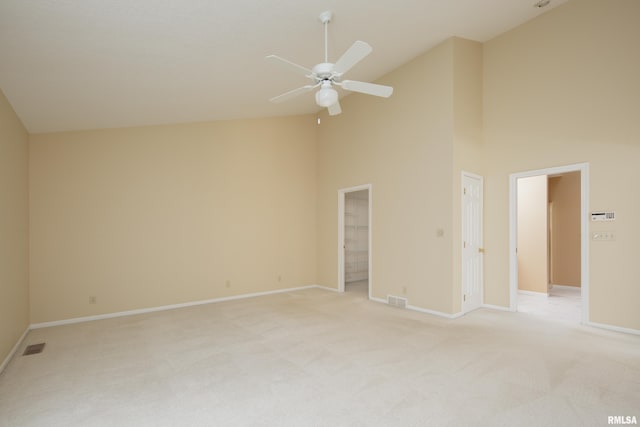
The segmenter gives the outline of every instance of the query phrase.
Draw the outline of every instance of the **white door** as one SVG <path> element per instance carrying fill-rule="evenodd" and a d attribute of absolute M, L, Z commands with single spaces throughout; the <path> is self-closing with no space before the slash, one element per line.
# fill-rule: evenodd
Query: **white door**
<path fill-rule="evenodd" d="M 466 313 L 480 307 L 482 303 L 483 277 L 483 259 L 482 224 L 483 198 L 483 182 L 482 177 L 464 172 L 462 178 L 463 183 L 462 210 L 462 289 L 463 293 L 462 312 Z"/>

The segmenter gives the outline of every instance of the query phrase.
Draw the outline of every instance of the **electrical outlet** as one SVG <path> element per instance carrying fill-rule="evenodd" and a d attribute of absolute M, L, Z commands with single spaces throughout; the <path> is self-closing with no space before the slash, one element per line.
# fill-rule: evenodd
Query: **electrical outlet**
<path fill-rule="evenodd" d="M 407 293 L 407 288 L 405 285 L 402 289 L 403 294 L 406 295 Z"/>
<path fill-rule="evenodd" d="M 282 280 L 282 276 L 280 275 L 279 274 L 277 278 L 278 282 L 281 282 Z"/>
<path fill-rule="evenodd" d="M 225 285 L 226 288 L 230 288 L 231 286 L 231 282 L 230 280 L 226 280 Z"/>
<path fill-rule="evenodd" d="M 90 296 L 89 299 L 89 304 L 96 304 L 97 302 L 97 300 L 95 296 Z"/>

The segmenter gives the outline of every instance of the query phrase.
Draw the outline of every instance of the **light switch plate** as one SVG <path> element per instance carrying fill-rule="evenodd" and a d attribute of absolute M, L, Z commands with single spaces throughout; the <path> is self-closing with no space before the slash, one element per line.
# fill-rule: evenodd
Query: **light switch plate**
<path fill-rule="evenodd" d="M 591 235 L 592 236 L 592 240 L 597 241 L 612 241 L 616 240 L 616 237 L 615 232 L 611 231 L 599 231 L 597 232 L 592 232 Z"/>

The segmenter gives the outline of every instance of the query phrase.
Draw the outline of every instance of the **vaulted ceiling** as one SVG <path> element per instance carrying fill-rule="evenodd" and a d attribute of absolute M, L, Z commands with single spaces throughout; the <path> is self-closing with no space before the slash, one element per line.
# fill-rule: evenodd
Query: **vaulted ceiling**
<path fill-rule="evenodd" d="M 106 128 L 312 113 L 319 110 L 310 93 L 284 104 L 271 104 L 267 99 L 308 83 L 305 78 L 264 60 L 266 55 L 275 54 L 308 67 L 324 61 L 323 28 L 317 17 L 325 10 L 332 10 L 335 16 L 329 27 L 329 60 L 333 62 L 356 40 L 367 41 L 374 51 L 349 72 L 348 79 L 373 81 L 451 36 L 486 41 L 566 1 L 554 0 L 545 8 L 533 7 L 534 0 L 396 0 L 330 0 L 324 1 L 290 0 L 1 0 L 0 5 L 0 86 L 28 130 L 33 133 L 67 130 Z"/>

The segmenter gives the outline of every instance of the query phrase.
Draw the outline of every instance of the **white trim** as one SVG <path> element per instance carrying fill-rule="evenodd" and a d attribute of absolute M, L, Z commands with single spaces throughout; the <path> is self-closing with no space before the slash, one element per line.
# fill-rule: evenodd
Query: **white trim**
<path fill-rule="evenodd" d="M 560 284 L 549 284 L 549 289 L 557 288 L 569 290 L 580 290 L 581 288 L 581 286 L 562 285 Z"/>
<path fill-rule="evenodd" d="M 481 308 L 484 308 L 494 310 L 510 312 L 511 311 L 509 307 L 506 307 L 489 304 L 482 304 Z"/>
<path fill-rule="evenodd" d="M 453 320 L 463 316 L 465 313 L 461 312 L 450 314 L 434 310 L 427 309 L 411 305 L 407 305 L 407 309 L 423 313 L 432 315 L 449 319 Z"/>
<path fill-rule="evenodd" d="M 90 316 L 43 323 L 31 324 L 24 332 L 0 366 L 0 374 L 2 373 L 24 341 L 27 335 L 30 330 L 77 323 L 141 314 L 156 312 L 220 302 L 250 298 L 270 295 L 315 288 L 333 292 L 340 292 L 336 289 L 318 285 L 308 285 L 299 287 L 270 291 L 206 300 L 135 310 L 114 313 L 95 316 Z M 407 305 L 407 309 L 418 312 L 432 315 L 452 320 L 462 317 L 465 314 L 461 312 L 452 314 L 422 308 L 410 305 Z M 617 332 L 635 335 L 640 335 L 640 330 L 615 326 L 593 322 L 587 322 L 586 326 Z M 481 308 L 502 311 L 512 311 L 506 307 L 487 304 L 482 304 Z M 370 300 L 381 304 L 388 305 L 387 301 L 383 299 L 371 296 Z"/>
<path fill-rule="evenodd" d="M 373 299 L 373 264 L 372 223 L 372 213 L 373 209 L 372 200 L 372 184 L 365 184 L 341 189 L 338 190 L 338 292 L 345 292 L 344 250 L 345 240 L 344 232 L 345 202 L 346 193 L 364 190 L 368 190 L 368 298 Z"/>
<path fill-rule="evenodd" d="M 594 322 L 586 322 L 586 325 L 593 327 L 612 331 L 617 332 L 636 335 L 640 335 L 640 330 L 636 329 L 622 327 Z"/>
<path fill-rule="evenodd" d="M 143 314 L 155 312 L 215 303 L 256 297 L 284 293 L 318 287 L 318 285 L 309 285 L 305 286 L 268 291 L 217 298 L 169 305 L 124 311 L 99 315 L 82 317 L 32 324 L 29 329 L 37 329 L 99 320 Z"/>
<path fill-rule="evenodd" d="M 576 171 L 581 173 L 581 288 L 582 310 L 582 324 L 589 324 L 589 207 L 589 163 L 579 163 L 571 165 L 514 173 L 509 176 L 509 236 L 510 292 L 510 311 L 517 311 L 518 276 L 516 246 L 517 248 L 517 179 L 522 178 L 543 175 L 553 175 Z"/>
<path fill-rule="evenodd" d="M 520 294 L 538 297 L 542 297 L 546 298 L 549 296 L 548 293 L 538 292 L 534 291 L 522 290 L 518 289 L 518 294 Z"/>
<path fill-rule="evenodd" d="M 27 327 L 21 336 L 12 349 L 5 358 L 1 365 L 0 366 L 0 374 L 2 373 L 17 351 L 25 339 L 27 335 L 31 328 Z"/>
<path fill-rule="evenodd" d="M 406 309 L 413 311 L 445 318 L 450 319 L 455 319 L 463 316 L 465 314 L 461 312 L 453 314 L 450 314 L 434 310 L 427 309 L 411 305 L 407 305 Z M 369 299 L 374 302 L 380 303 L 385 305 L 389 305 L 387 300 L 375 297 Z"/>
<path fill-rule="evenodd" d="M 340 292 L 338 289 L 324 286 L 320 285 L 313 285 L 309 287 L 311 287 L 320 289 L 324 290 L 338 293 Z"/>
<path fill-rule="evenodd" d="M 481 206 L 480 213 L 480 247 L 484 247 L 484 177 L 470 172 L 462 171 L 461 174 L 461 221 L 460 225 L 461 229 L 461 237 L 464 237 L 464 222 L 465 218 L 464 203 L 464 180 L 465 176 L 475 179 L 480 180 L 480 202 Z M 464 273 L 464 246 L 461 249 L 461 265 L 460 263 L 461 273 L 460 278 L 461 292 L 460 296 L 461 300 L 461 312 L 464 314 L 472 311 L 482 306 L 482 302 L 484 301 L 484 257 L 481 253 L 480 274 L 480 306 L 466 310 L 465 310 L 464 287 L 463 289 L 464 279 L 462 276 Z M 462 240 L 458 243 L 462 246 Z"/>

